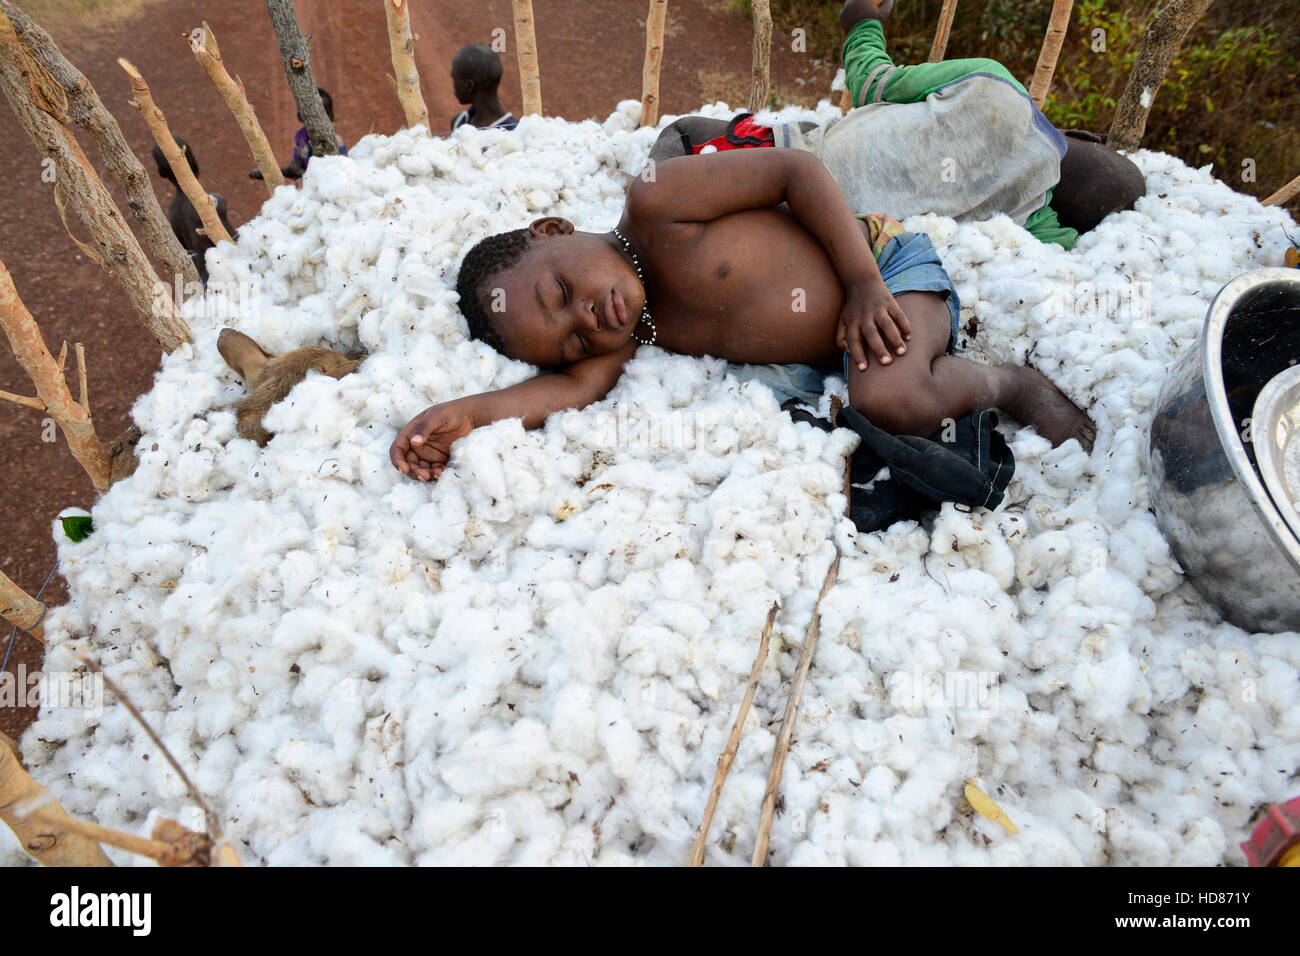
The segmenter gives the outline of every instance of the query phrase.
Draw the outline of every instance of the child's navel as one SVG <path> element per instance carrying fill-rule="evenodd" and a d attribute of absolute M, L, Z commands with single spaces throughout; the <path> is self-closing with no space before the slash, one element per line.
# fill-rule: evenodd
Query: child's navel
<path fill-rule="evenodd" d="M 718 268 L 717 272 L 718 278 L 725 278 L 729 273 L 731 268 L 730 263 L 723 261 Z"/>

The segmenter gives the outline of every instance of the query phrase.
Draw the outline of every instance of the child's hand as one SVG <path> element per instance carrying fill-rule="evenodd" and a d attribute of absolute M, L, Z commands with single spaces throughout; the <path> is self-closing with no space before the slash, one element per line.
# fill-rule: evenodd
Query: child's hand
<path fill-rule="evenodd" d="M 434 480 L 441 476 L 448 462 L 452 445 L 456 440 L 469 434 L 475 426 L 469 408 L 458 402 L 454 401 L 430 407 L 410 421 L 397 436 L 390 448 L 390 459 L 394 466 L 405 475 L 425 481 Z"/>
<path fill-rule="evenodd" d="M 884 22 L 889 16 L 894 4 L 894 0 L 882 0 L 882 2 L 873 2 L 873 0 L 849 0 L 844 5 L 840 13 L 840 24 L 846 33 L 861 20 L 872 19 Z"/>
<path fill-rule="evenodd" d="M 847 287 L 846 300 L 841 313 L 837 343 L 840 348 L 846 350 L 859 370 L 865 371 L 867 367 L 867 349 L 875 354 L 883 366 L 892 363 L 890 348 L 900 356 L 906 352 L 905 340 L 910 339 L 911 331 L 907 317 L 882 280 L 870 280 Z"/>

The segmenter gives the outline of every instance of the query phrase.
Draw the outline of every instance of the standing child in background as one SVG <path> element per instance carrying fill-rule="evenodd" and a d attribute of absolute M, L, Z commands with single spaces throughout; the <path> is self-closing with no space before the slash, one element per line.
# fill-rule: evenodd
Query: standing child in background
<path fill-rule="evenodd" d="M 473 44 L 461 48 L 453 58 L 451 72 L 454 93 L 459 104 L 468 104 L 468 109 L 454 116 L 451 121 L 452 131 L 466 124 L 479 128 L 514 129 L 519 121 L 502 106 L 498 98 L 498 89 L 503 71 L 499 56 L 486 44 Z"/>
<path fill-rule="evenodd" d="M 194 262 L 202 282 L 206 285 L 207 277 L 204 253 L 216 244 L 206 236 L 199 233 L 202 223 L 201 217 L 192 202 L 180 189 L 173 172 L 160 147 L 155 145 L 152 151 L 160 176 L 172 184 L 176 189 L 168 208 L 169 222 L 181 245 L 188 253 Z M 227 201 L 223 196 L 214 193 L 210 195 L 222 224 L 232 237 L 236 235 L 227 218 Z M 190 145 L 178 136 L 173 138 L 184 153 L 191 171 L 197 179 L 199 173 L 199 167 Z"/>
<path fill-rule="evenodd" d="M 295 180 L 301 178 L 312 155 L 309 138 L 306 128 L 302 126 L 295 132 L 293 154 L 290 163 L 280 169 L 285 178 Z M 332 124 L 335 121 L 331 95 L 325 90 L 318 86 L 317 90 L 324 109 Z M 348 152 L 343 139 L 335 130 L 335 138 L 339 155 L 346 156 Z M 251 178 L 261 180 L 263 176 L 260 169 L 254 169 L 249 174 Z M 297 116 L 300 123 L 304 120 L 299 112 Z"/>

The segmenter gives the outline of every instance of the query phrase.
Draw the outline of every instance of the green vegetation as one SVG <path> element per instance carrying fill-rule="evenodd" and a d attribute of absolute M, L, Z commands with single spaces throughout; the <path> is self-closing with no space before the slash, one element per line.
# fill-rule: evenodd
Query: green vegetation
<path fill-rule="evenodd" d="M 1197 167 L 1213 162 L 1214 173 L 1234 188 L 1263 198 L 1300 174 L 1300 39 L 1294 0 L 1223 0 L 1213 5 L 1184 43 L 1155 99 L 1142 146 L 1168 152 Z M 1160 4 L 1155 0 L 1077 0 L 1045 113 L 1058 127 L 1107 132 L 1146 29 Z M 959 0 L 946 57 L 988 56 L 999 60 L 1027 84 L 1032 75 L 1052 5 L 1051 0 Z M 838 63 L 840 0 L 771 0 L 775 36 L 801 26 L 808 32 L 808 55 Z M 942 0 L 899 0 L 886 28 L 895 63 L 919 62 L 927 59 Z M 791 102 L 818 98 L 819 94 L 787 97 Z M 748 0 L 732 0 L 730 6 L 748 8 Z M 1300 198 L 1287 206 L 1300 213 Z"/>

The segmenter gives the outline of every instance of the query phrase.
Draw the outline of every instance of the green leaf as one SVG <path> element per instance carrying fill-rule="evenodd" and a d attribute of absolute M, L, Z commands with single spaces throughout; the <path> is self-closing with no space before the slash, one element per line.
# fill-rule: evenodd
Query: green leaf
<path fill-rule="evenodd" d="M 94 531 L 92 517 L 84 515 L 60 516 L 64 532 L 72 542 L 81 542 Z"/>

